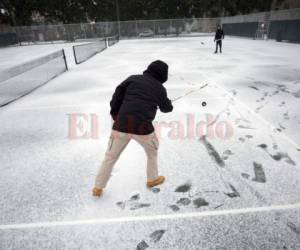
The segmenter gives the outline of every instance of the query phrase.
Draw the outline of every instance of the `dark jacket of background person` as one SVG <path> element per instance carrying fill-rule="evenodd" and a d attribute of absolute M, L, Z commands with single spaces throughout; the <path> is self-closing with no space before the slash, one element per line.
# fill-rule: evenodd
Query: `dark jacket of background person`
<path fill-rule="evenodd" d="M 131 76 L 123 82 L 117 87 L 110 103 L 111 109 L 110 113 L 114 120 L 113 129 L 121 132 L 142 135 L 146 135 L 152 133 L 154 129 L 152 122 L 154 120 L 158 107 L 163 113 L 172 112 L 173 108 L 171 101 L 168 99 L 166 90 L 162 84 L 168 80 L 168 65 L 161 61 L 155 61 L 148 66 L 147 70 L 143 72 L 143 75 L 135 75 Z"/>
<path fill-rule="evenodd" d="M 220 28 L 219 30 L 218 28 L 215 34 L 215 40 L 225 39 L 224 38 L 224 31 Z"/>

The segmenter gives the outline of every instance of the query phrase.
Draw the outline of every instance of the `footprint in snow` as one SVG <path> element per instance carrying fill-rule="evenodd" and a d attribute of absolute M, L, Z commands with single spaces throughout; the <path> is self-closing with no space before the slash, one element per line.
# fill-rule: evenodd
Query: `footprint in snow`
<path fill-rule="evenodd" d="M 230 156 L 235 154 L 230 150 L 228 149 L 224 151 L 223 154 L 222 158 L 223 160 L 227 160 L 229 157 Z"/>
<path fill-rule="evenodd" d="M 150 241 L 150 242 L 154 243 L 158 243 L 161 239 L 165 233 L 167 231 L 162 229 L 163 230 L 157 230 L 152 233 L 149 235 Z M 143 240 L 137 245 L 136 250 L 144 250 L 148 248 L 149 246 L 145 240 Z"/>
<path fill-rule="evenodd" d="M 199 208 L 203 206 L 208 206 L 209 204 L 205 199 L 201 198 L 196 198 L 198 199 L 193 200 L 193 203 L 196 208 Z"/>
<path fill-rule="evenodd" d="M 252 180 L 252 181 L 261 183 L 265 183 L 266 182 L 266 178 L 265 173 L 263 167 L 263 165 L 255 162 L 253 162 L 254 170 L 255 177 Z"/>
<path fill-rule="evenodd" d="M 176 188 L 175 191 L 175 192 L 179 192 L 184 193 L 190 191 L 192 185 L 190 183 L 186 183 L 186 184 L 181 185 Z"/>
<path fill-rule="evenodd" d="M 279 152 L 274 153 L 276 154 L 271 154 L 268 150 L 268 146 L 265 144 L 261 144 L 257 146 L 261 148 L 274 160 L 277 161 L 282 161 L 280 160 L 285 159 L 285 162 L 291 165 L 295 166 L 296 164 L 296 163 L 287 153 Z"/>
<path fill-rule="evenodd" d="M 151 241 L 155 243 L 156 243 L 161 240 L 162 237 L 166 231 L 167 230 L 158 230 L 154 231 L 154 232 L 149 235 L 151 236 L 149 236 Z"/>
<path fill-rule="evenodd" d="M 134 196 L 133 194 L 129 200 L 130 201 L 136 201 L 140 199 L 140 194 L 135 194 Z"/>
<path fill-rule="evenodd" d="M 120 201 L 115 204 L 119 207 L 119 208 L 123 210 L 124 210 L 128 205 L 130 210 L 135 210 L 143 208 L 149 207 L 152 205 L 149 203 L 144 203 L 138 202 L 140 199 L 140 194 L 138 193 L 134 193 L 129 199 L 129 200 L 124 201 Z"/>
<path fill-rule="evenodd" d="M 139 243 L 138 244 L 136 248 L 136 250 L 144 250 L 148 248 L 149 246 L 144 240 Z"/>
<path fill-rule="evenodd" d="M 191 201 L 189 198 L 180 198 L 176 203 L 176 204 L 181 205 L 187 206 L 188 205 L 192 202 Z"/>
<path fill-rule="evenodd" d="M 176 212 L 180 210 L 180 208 L 176 205 L 170 205 L 169 207 L 172 211 Z"/>
<path fill-rule="evenodd" d="M 245 142 L 245 139 L 241 137 L 237 139 L 241 142 Z"/>
<path fill-rule="evenodd" d="M 131 205 L 130 210 L 135 210 L 147 207 L 149 207 L 152 205 L 149 203 L 135 203 Z"/>
<path fill-rule="evenodd" d="M 246 179 L 249 179 L 250 175 L 246 173 L 241 173 L 241 176 Z"/>

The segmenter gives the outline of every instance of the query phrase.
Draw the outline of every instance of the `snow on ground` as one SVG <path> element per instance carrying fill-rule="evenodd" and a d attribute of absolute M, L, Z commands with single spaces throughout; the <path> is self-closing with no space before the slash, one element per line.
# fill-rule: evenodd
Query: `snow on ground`
<path fill-rule="evenodd" d="M 193 38 L 135 40 L 123 41 L 55 79 L 24 98 L 1 109 L 0 114 L 1 157 L 0 162 L 0 196 L 0 249 L 135 249 L 147 249 L 184 249 L 299 249 L 299 232 L 300 228 L 299 203 L 300 178 L 299 117 L 299 45 L 231 38 L 224 40 L 224 53 L 215 55 L 211 37 Z M 170 78 L 165 85 L 171 99 L 186 93 L 190 94 L 174 103 L 174 111 L 170 114 L 158 114 L 156 121 L 160 144 L 159 160 L 160 172 L 167 177 L 166 183 L 158 188 L 149 190 L 145 186 L 145 157 L 142 149 L 135 142 L 131 142 L 122 155 L 114 170 L 112 178 L 101 199 L 92 198 L 90 193 L 97 169 L 103 157 L 110 131 L 109 102 L 115 87 L 129 75 L 142 72 L 151 61 L 158 59 L 164 60 L 170 65 Z M 99 139 L 72 139 L 68 137 L 71 114 L 97 117 Z M 204 138 L 194 132 L 196 123 L 201 133 L 201 124 L 209 125 Z M 228 138 L 222 137 L 222 126 L 229 130 Z M 210 83 L 207 87 L 197 91 L 203 83 Z M 178 125 L 183 133 L 176 134 Z M 201 106 L 203 100 L 207 102 L 207 107 Z"/>

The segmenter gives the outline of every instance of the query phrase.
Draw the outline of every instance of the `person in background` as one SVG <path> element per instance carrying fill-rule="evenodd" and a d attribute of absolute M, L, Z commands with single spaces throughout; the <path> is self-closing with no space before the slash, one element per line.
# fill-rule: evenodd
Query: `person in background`
<path fill-rule="evenodd" d="M 220 53 L 222 53 L 222 41 L 224 38 L 225 37 L 223 29 L 222 30 L 221 25 L 218 25 L 217 30 L 215 34 L 215 38 L 214 40 L 216 43 L 216 48 L 215 53 L 218 53 L 218 46 L 220 49 Z"/>
<path fill-rule="evenodd" d="M 120 155 L 132 138 L 138 142 L 145 150 L 147 157 L 147 186 L 152 187 L 161 184 L 165 181 L 165 177 L 158 175 L 157 157 L 159 142 L 155 134 L 152 122 L 154 120 L 158 107 L 163 113 L 171 112 L 173 108 L 171 101 L 167 96 L 167 91 L 162 84 L 168 80 L 168 65 L 162 61 L 158 60 L 151 63 L 142 75 L 134 75 L 129 77 L 116 88 L 110 103 L 111 109 L 110 113 L 114 121 L 110 138 L 104 159 L 96 177 L 95 185 L 92 191 L 94 196 L 101 196 L 103 190 L 106 186 L 111 174 L 113 168 Z"/>

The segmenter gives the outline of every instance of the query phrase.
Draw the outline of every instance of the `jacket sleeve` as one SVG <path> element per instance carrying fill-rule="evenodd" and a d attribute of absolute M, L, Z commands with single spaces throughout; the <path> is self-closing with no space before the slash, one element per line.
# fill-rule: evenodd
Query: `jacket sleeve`
<path fill-rule="evenodd" d="M 167 92 L 165 88 L 163 86 L 162 88 L 162 92 L 161 97 L 159 101 L 159 108 L 161 112 L 166 113 L 171 112 L 173 110 L 173 106 L 171 101 L 167 96 Z"/>
<path fill-rule="evenodd" d="M 122 105 L 126 90 L 130 82 L 129 78 L 128 78 L 119 85 L 117 86 L 110 102 L 110 106 L 111 108 L 110 113 L 113 119 L 115 119 L 115 117 L 118 113 L 121 106 Z"/>

